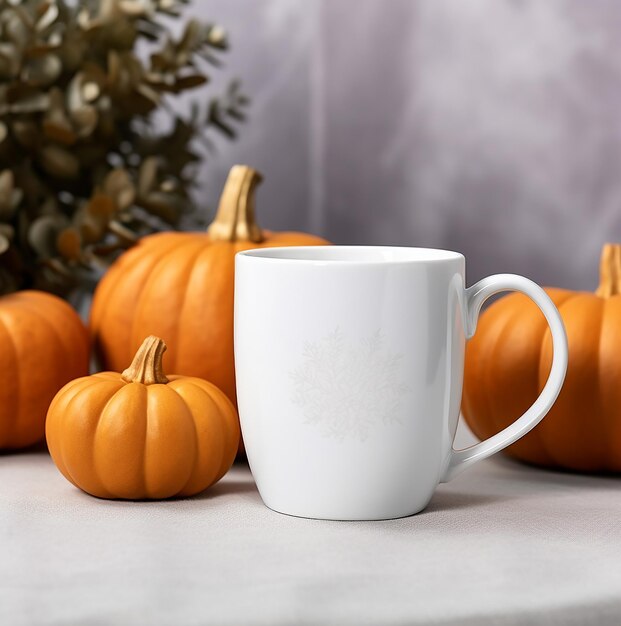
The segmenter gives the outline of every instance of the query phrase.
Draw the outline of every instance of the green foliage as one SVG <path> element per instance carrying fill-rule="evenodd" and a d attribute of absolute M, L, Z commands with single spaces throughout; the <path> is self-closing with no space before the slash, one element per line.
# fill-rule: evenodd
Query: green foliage
<path fill-rule="evenodd" d="M 161 18 L 180 18 L 180 7 L 187 0 L 99 0 L 71 3 L 61 0 L 0 1 L 0 294 L 29 286 L 64 293 L 108 263 L 118 251 L 133 244 L 141 235 L 176 223 L 182 214 L 192 210 L 190 191 L 194 181 L 193 170 L 200 158 L 195 141 L 208 142 L 212 130 L 233 138 L 235 124 L 242 120 L 247 100 L 234 81 L 224 94 L 207 100 L 203 106 L 195 102 L 189 119 L 182 119 L 171 110 L 170 98 L 207 83 L 206 66 L 217 67 L 220 54 L 227 49 L 226 35 L 221 27 L 192 19 L 185 23 L 179 38 L 173 37 Z M 168 130 L 158 131 L 153 127 L 154 112 L 169 116 Z"/>

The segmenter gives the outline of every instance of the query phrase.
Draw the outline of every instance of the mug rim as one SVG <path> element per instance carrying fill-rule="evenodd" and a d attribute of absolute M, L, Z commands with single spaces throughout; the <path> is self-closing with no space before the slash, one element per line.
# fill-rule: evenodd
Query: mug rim
<path fill-rule="evenodd" d="M 292 246 L 260 247 L 237 252 L 236 257 L 258 260 L 264 262 L 278 263 L 287 262 L 298 264 L 329 265 L 396 265 L 430 263 L 442 263 L 465 260 L 464 255 L 458 252 L 439 248 L 377 245 L 314 245 L 312 246 Z M 375 254 L 373 258 L 365 258 L 365 254 Z M 351 258 L 345 258 L 349 252 L 353 254 Z"/>

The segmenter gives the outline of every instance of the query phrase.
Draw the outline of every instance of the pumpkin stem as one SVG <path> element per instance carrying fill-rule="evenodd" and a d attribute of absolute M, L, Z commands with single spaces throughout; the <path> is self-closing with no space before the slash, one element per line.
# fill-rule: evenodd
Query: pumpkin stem
<path fill-rule="evenodd" d="M 162 367 L 162 361 L 163 355 L 167 347 L 163 340 L 154 336 L 150 336 L 145 339 L 136 353 L 130 366 L 122 373 L 121 378 L 126 382 L 130 383 L 135 382 L 147 385 L 154 384 L 165 384 L 169 382 L 168 378 L 164 375 Z"/>
<path fill-rule="evenodd" d="M 595 294 L 603 297 L 608 297 L 621 294 L 621 244 L 606 244 L 603 246 L 600 263 L 600 284 Z"/>
<path fill-rule="evenodd" d="M 263 240 L 263 235 L 255 220 L 255 188 L 262 180 L 261 174 L 251 167 L 244 165 L 236 165 L 231 168 L 221 196 L 216 216 L 207 231 L 213 241 L 249 241 L 257 244 Z"/>

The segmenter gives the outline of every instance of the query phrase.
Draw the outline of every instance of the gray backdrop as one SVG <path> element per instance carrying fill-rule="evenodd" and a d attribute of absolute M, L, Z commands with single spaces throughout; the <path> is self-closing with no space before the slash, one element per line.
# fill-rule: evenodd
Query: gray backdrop
<path fill-rule="evenodd" d="M 546 284 L 588 289 L 596 286 L 599 249 L 604 240 L 621 240 L 621 111 L 621 3 L 614 0 L 468 0 L 314 0 L 214 0 L 195 3 L 192 11 L 226 26 L 233 47 L 226 59 L 227 75 L 239 75 L 253 98 L 251 118 L 236 144 L 219 143 L 219 153 L 206 165 L 199 195 L 212 209 L 230 164 L 242 161 L 261 169 L 267 178 L 259 193 L 260 223 L 279 229 L 310 229 L 336 242 L 397 244 L 448 247 L 466 253 L 470 282 L 490 272 L 519 272 Z"/>

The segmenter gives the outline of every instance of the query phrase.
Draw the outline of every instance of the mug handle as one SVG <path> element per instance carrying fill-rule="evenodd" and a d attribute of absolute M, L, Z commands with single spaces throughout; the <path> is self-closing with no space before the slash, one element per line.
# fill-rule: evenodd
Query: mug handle
<path fill-rule="evenodd" d="M 513 274 L 499 274 L 484 278 L 469 288 L 465 290 L 465 320 L 466 338 L 470 339 L 474 334 L 483 303 L 494 294 L 504 291 L 517 291 L 523 293 L 532 299 L 545 316 L 551 331 L 553 350 L 552 366 L 546 384 L 534 404 L 518 419 L 500 432 L 486 440 L 461 450 L 452 449 L 446 469 L 441 482 L 446 482 L 474 463 L 486 458 L 510 445 L 527 433 L 540 422 L 552 406 L 559 394 L 564 381 L 568 363 L 568 347 L 566 333 L 560 313 L 544 290 L 529 279 Z"/>

